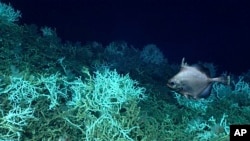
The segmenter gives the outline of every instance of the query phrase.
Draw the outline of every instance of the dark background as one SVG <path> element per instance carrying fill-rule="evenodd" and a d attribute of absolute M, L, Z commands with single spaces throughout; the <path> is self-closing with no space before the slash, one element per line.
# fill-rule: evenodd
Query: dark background
<path fill-rule="evenodd" d="M 8 0 L 2 1 L 9 3 L 16 9 L 20 10 L 22 13 L 21 23 L 34 24 L 41 26 L 55 27 L 59 37 L 64 40 L 85 42 L 90 41 L 96 41 L 106 45 L 113 41 L 125 41 L 137 48 L 143 48 L 144 45 L 153 43 L 157 45 L 164 53 L 169 62 L 175 63 L 180 63 L 182 57 L 185 57 L 188 63 L 194 63 L 198 61 L 209 62 L 213 62 L 221 72 L 225 71 L 237 74 L 247 71 L 250 67 L 250 11 L 250 5 L 248 0 L 240 1 L 242 0 L 136 0 L 132 1 L 126 0 Z"/>

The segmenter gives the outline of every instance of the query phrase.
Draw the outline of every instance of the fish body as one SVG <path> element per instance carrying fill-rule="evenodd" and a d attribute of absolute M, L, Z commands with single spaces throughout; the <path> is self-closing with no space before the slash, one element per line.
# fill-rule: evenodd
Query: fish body
<path fill-rule="evenodd" d="M 222 77 L 210 78 L 209 74 L 204 71 L 201 66 L 195 65 L 190 66 L 186 63 L 184 57 L 182 60 L 181 67 L 180 71 L 168 81 L 167 86 L 176 92 L 182 94 L 186 97 L 192 97 L 196 99 L 209 97 L 209 96 L 211 92 L 213 82 L 216 82 L 227 83 L 227 82 L 229 78 Z"/>

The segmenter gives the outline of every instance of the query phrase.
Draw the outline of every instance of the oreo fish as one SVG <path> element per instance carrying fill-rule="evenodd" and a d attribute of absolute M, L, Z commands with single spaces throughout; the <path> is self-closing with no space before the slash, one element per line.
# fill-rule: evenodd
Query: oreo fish
<path fill-rule="evenodd" d="M 227 83 L 229 84 L 230 79 L 229 75 L 228 77 L 222 77 L 210 78 L 209 74 L 204 71 L 204 66 L 202 70 L 202 66 L 196 65 L 189 66 L 186 62 L 185 64 L 185 59 L 183 58 L 182 60 L 181 67 L 180 71 L 168 81 L 167 86 L 176 92 L 182 94 L 186 97 L 192 97 L 196 99 L 202 98 L 206 98 L 210 96 L 211 91 L 213 82 L 220 82 L 225 84 Z"/>

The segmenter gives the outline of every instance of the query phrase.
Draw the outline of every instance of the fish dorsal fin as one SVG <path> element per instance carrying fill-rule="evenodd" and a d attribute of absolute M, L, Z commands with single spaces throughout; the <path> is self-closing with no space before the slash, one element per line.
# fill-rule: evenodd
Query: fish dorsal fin
<path fill-rule="evenodd" d="M 182 58 L 181 67 L 184 67 L 188 65 L 186 61 L 185 63 L 185 58 L 184 57 Z"/>
<path fill-rule="evenodd" d="M 209 76 L 210 78 L 210 74 L 211 76 L 209 69 L 201 64 L 195 64 L 191 66 L 202 72 L 206 74 L 208 78 Z"/>

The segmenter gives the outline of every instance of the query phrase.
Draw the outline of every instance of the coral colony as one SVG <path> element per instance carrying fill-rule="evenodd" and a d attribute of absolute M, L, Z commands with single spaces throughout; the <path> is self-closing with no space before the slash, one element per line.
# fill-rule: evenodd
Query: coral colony
<path fill-rule="evenodd" d="M 0 67 L 0 140 L 11 140 L 15 141 L 30 140 L 37 141 L 42 140 L 77 141 L 81 140 L 92 141 L 150 141 L 207 140 L 229 140 L 229 125 L 250 123 L 250 88 L 248 79 L 250 73 L 246 73 L 232 79 L 231 85 L 223 85 L 217 82 L 213 85 L 210 97 L 198 100 L 186 97 L 170 90 L 166 85 L 168 80 L 178 72 L 179 68 L 168 60 L 155 44 L 146 45 L 143 49 L 137 49 L 124 42 L 113 42 L 106 46 L 96 42 L 91 42 L 86 44 L 69 42 L 63 43 L 57 35 L 55 29 L 46 26 L 38 27 L 34 25 L 20 24 L 21 12 L 14 9 L 11 5 L 0 2 L 0 56 L 1 60 Z M 213 65 L 208 65 L 213 72 L 215 72 Z"/>

